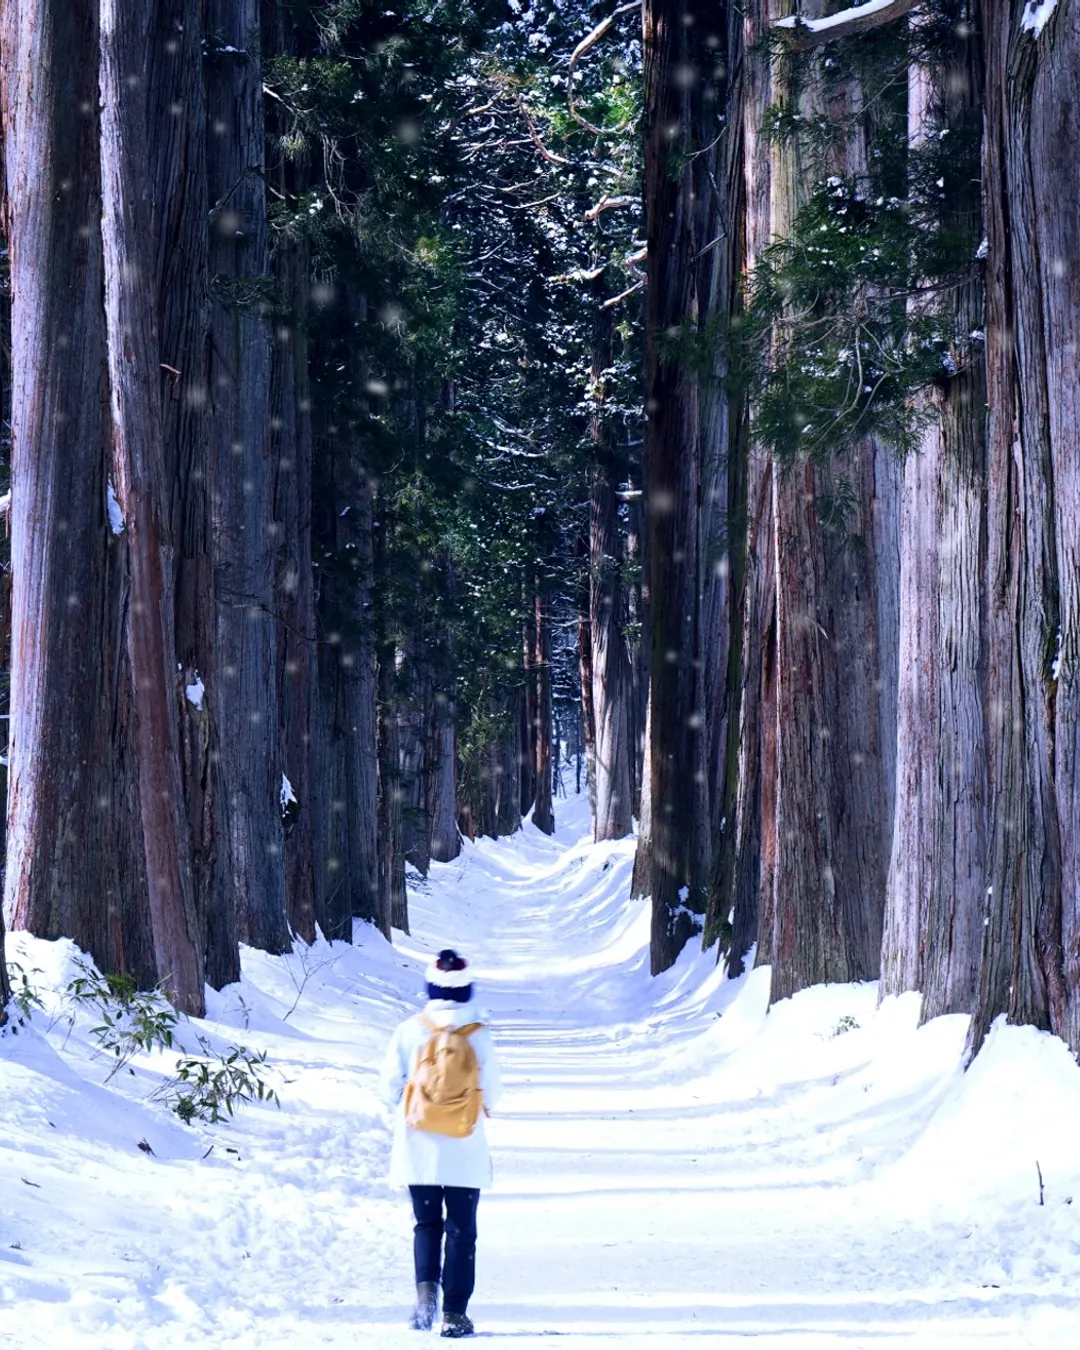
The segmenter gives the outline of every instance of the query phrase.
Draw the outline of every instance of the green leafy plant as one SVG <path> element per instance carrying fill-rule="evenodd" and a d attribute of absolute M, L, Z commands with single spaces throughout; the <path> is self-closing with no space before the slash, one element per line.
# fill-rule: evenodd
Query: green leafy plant
<path fill-rule="evenodd" d="M 844 1015 L 839 1020 L 831 1035 L 835 1038 L 852 1031 L 860 1029 L 860 1025 L 852 1015 Z"/>
<path fill-rule="evenodd" d="M 9 961 L 8 966 L 8 975 L 11 992 L 11 1002 L 17 1013 L 17 1021 L 19 1025 L 26 1025 L 31 1019 L 33 1009 L 44 1009 L 44 1004 L 35 990 L 24 967 L 18 961 Z"/>
<path fill-rule="evenodd" d="M 138 1053 L 180 1050 L 175 1072 L 154 1094 L 154 1099 L 163 1100 L 186 1124 L 198 1119 L 216 1124 L 233 1115 L 237 1105 L 249 1101 L 272 1101 L 280 1107 L 277 1091 L 267 1082 L 267 1052 L 253 1052 L 236 1044 L 216 1053 L 205 1038 L 196 1034 L 200 1054 L 190 1054 L 176 1038 L 180 1017 L 168 1004 L 159 989 L 139 991 L 130 975 L 102 974 L 88 964 L 80 963 L 80 974 L 70 981 L 65 990 L 74 1004 L 95 1008 L 101 1021 L 90 1030 L 100 1049 L 116 1058 L 107 1082 Z"/>
<path fill-rule="evenodd" d="M 80 974 L 67 983 L 66 993 L 75 1004 L 96 1009 L 100 1021 L 90 1032 L 103 1052 L 113 1055 L 115 1062 L 108 1076 L 107 1082 L 137 1054 L 174 1048 L 179 1016 L 166 1002 L 160 990 L 140 991 L 131 976 L 113 973 L 104 975 L 85 963 L 79 963 Z"/>
<path fill-rule="evenodd" d="M 198 1038 L 203 1055 L 185 1056 L 178 1061 L 175 1078 L 163 1087 L 158 1094 L 185 1124 L 199 1119 L 214 1125 L 232 1117 L 237 1106 L 249 1101 L 272 1102 L 280 1108 L 278 1093 L 267 1081 L 268 1064 L 266 1052 L 254 1052 L 234 1044 L 216 1055 L 203 1038 Z"/>

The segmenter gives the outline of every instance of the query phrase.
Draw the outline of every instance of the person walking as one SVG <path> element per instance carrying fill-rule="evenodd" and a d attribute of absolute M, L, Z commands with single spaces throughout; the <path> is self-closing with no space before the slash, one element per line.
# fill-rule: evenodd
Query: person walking
<path fill-rule="evenodd" d="M 443 1292 L 442 1337 L 472 1336 L 475 1327 L 466 1313 L 475 1283 L 476 1216 L 480 1191 L 492 1182 L 492 1162 L 482 1123 L 501 1095 L 499 1072 L 490 1034 L 472 1006 L 473 984 L 466 960 L 450 948 L 438 953 L 425 972 L 428 1000 L 422 1012 L 399 1024 L 387 1049 L 382 1076 L 383 1097 L 395 1114 L 389 1183 L 409 1189 L 415 1218 L 414 1247 L 416 1302 L 409 1326 L 428 1331 L 436 1318 L 440 1280 Z"/>

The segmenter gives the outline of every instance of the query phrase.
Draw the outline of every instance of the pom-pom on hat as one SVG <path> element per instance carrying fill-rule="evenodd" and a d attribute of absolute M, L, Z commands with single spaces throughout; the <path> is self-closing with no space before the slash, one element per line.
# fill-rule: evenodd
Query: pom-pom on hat
<path fill-rule="evenodd" d="M 428 999 L 467 1003 L 472 996 L 472 979 L 466 961 L 452 949 L 444 949 L 432 960 L 425 973 Z"/>

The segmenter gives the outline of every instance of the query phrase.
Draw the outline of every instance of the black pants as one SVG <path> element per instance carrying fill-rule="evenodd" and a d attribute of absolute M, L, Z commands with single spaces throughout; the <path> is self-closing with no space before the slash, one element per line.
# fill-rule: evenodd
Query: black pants
<path fill-rule="evenodd" d="M 414 1251 L 416 1283 L 439 1283 L 441 1271 L 444 1312 L 465 1314 L 475 1284 L 476 1213 L 480 1193 L 478 1189 L 427 1185 L 409 1186 L 415 1216 Z M 441 1259 L 445 1231 L 445 1262 Z"/>

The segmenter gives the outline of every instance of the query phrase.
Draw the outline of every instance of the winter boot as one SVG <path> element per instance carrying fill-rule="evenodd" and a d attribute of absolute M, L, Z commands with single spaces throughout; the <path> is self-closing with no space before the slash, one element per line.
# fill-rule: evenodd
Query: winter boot
<path fill-rule="evenodd" d="M 441 1332 L 441 1337 L 456 1338 L 466 1337 L 474 1334 L 474 1327 L 472 1322 L 466 1314 L 445 1312 Z"/>
<path fill-rule="evenodd" d="M 429 1331 L 432 1327 L 437 1310 L 437 1284 L 429 1282 L 417 1283 L 416 1290 L 416 1304 L 409 1324 L 411 1329 L 423 1331 Z"/>

